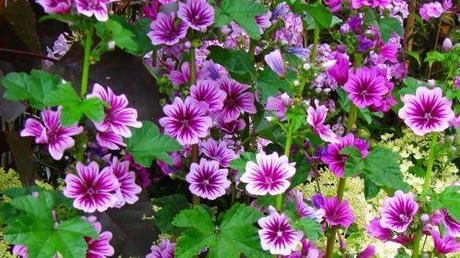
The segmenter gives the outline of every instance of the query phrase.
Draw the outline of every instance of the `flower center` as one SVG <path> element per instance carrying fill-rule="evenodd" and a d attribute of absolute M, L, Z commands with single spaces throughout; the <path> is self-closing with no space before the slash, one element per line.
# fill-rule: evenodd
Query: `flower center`
<path fill-rule="evenodd" d="M 208 184 L 209 186 L 209 181 L 210 180 L 207 179 L 203 180 L 203 185 L 207 186 Z"/>
<path fill-rule="evenodd" d="M 276 233 L 277 237 L 282 237 L 283 234 L 282 231 L 278 230 Z"/>
<path fill-rule="evenodd" d="M 433 117 L 431 113 L 425 113 L 424 115 L 424 119 L 429 120 L 431 120 Z"/>
<path fill-rule="evenodd" d="M 400 214 L 399 217 L 400 218 L 401 222 L 406 223 L 411 219 L 405 214 Z"/>

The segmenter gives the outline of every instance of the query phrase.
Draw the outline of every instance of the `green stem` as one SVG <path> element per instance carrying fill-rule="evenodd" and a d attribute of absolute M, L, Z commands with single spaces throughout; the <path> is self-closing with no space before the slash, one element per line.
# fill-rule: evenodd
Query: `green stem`
<path fill-rule="evenodd" d="M 84 46 L 84 54 L 83 61 L 82 74 L 81 83 L 80 94 L 82 97 L 86 94 L 87 90 L 89 76 L 90 62 L 91 49 L 93 33 L 93 29 L 91 26 L 91 28 L 87 30 L 86 35 Z"/>
<path fill-rule="evenodd" d="M 196 69 L 195 52 L 195 48 L 192 43 L 192 45 L 190 49 L 190 85 L 192 85 L 196 83 Z M 198 146 L 197 144 L 193 144 L 192 147 L 192 154 L 191 152 L 192 158 L 192 162 L 197 163 L 199 159 Z M 197 206 L 200 205 L 200 199 L 198 196 L 194 195 L 192 197 L 192 202 L 193 206 Z"/>
<path fill-rule="evenodd" d="M 293 123 L 290 122 L 289 124 L 287 136 L 285 146 L 285 150 L 284 155 L 289 158 L 290 151 L 292 143 L 292 137 L 294 128 Z M 283 198 L 283 194 L 280 194 L 275 196 L 275 207 L 277 211 L 281 211 L 282 207 Z"/>
<path fill-rule="evenodd" d="M 317 26 L 314 31 L 313 44 L 310 57 L 310 63 L 313 65 L 315 65 L 316 57 L 317 47 L 319 42 L 320 34 L 320 30 L 318 26 Z"/>

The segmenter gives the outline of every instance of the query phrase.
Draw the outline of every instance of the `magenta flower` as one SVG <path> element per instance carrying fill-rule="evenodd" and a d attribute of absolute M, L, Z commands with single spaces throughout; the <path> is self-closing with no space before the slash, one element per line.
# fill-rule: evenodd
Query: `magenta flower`
<path fill-rule="evenodd" d="M 230 135 L 237 133 L 240 131 L 242 131 L 246 126 L 246 124 L 243 119 L 238 119 L 229 122 L 225 122 L 222 120 L 218 120 L 218 128 L 224 133 Z"/>
<path fill-rule="evenodd" d="M 262 228 L 258 231 L 261 242 L 262 250 L 269 250 L 272 255 L 289 255 L 296 250 L 297 246 L 300 242 L 303 237 L 303 232 L 294 230 L 289 223 L 288 217 L 284 214 L 280 214 L 272 207 L 270 207 L 270 213 L 268 216 L 260 218 L 258 221 L 258 225 Z"/>
<path fill-rule="evenodd" d="M 315 133 L 320 136 L 321 139 L 327 142 L 334 143 L 338 143 L 340 142 L 337 135 L 333 132 L 330 125 L 324 125 L 326 119 L 328 108 L 323 105 L 319 105 L 319 101 L 315 101 L 316 109 L 315 109 L 310 105 L 307 110 L 307 123 L 311 125 Z"/>
<path fill-rule="evenodd" d="M 96 97 L 108 103 L 111 107 L 105 109 L 105 116 L 103 121 L 99 122 L 93 121 L 93 123 L 98 131 L 105 132 L 110 130 L 124 137 L 131 137 L 132 134 L 129 127 L 133 127 L 138 128 L 142 127 L 142 123 L 137 120 L 137 110 L 133 108 L 129 108 L 127 107 L 129 103 L 125 95 L 123 94 L 119 95 L 115 95 L 111 88 L 108 86 L 106 91 L 103 86 L 96 83 L 93 87 L 93 92 L 87 96 L 90 97 Z"/>
<path fill-rule="evenodd" d="M 353 213 L 353 211 L 349 205 L 348 201 L 344 200 L 340 202 L 336 196 L 330 198 L 319 195 L 321 194 L 317 194 L 311 199 L 315 199 L 313 203 L 316 207 L 324 210 L 324 218 L 327 224 L 332 227 L 333 226 L 340 225 L 346 228 L 353 224 L 356 219 Z"/>
<path fill-rule="evenodd" d="M 315 244 L 304 238 L 301 241 L 302 248 L 299 250 L 295 251 L 288 256 L 285 256 L 285 258 L 322 258 L 324 255 L 321 251 Z"/>
<path fill-rule="evenodd" d="M 61 110 L 53 111 L 50 109 L 46 109 L 41 112 L 41 116 L 43 124 L 32 118 L 26 120 L 25 128 L 20 133 L 21 137 L 31 136 L 35 137 L 35 142 L 38 144 L 48 144 L 48 150 L 52 158 L 59 161 L 63 156 L 64 150 L 74 147 L 75 141 L 70 137 L 80 134 L 83 130 L 83 128 L 75 124 L 68 127 L 63 127 L 60 122 Z"/>
<path fill-rule="evenodd" d="M 153 45 L 159 45 L 163 44 L 172 46 L 176 44 L 187 35 L 188 26 L 184 22 L 180 21 L 176 23 L 174 14 L 159 13 L 156 20 L 151 23 L 150 27 L 151 31 L 147 34 L 151 40 Z"/>
<path fill-rule="evenodd" d="M 214 22 L 214 10 L 212 6 L 206 2 L 208 0 L 187 0 L 185 4 L 179 1 L 179 8 L 177 14 L 178 18 L 180 18 L 183 22 L 193 29 L 199 31 L 203 31 Z"/>
<path fill-rule="evenodd" d="M 375 246 L 371 245 L 369 245 L 362 251 L 358 254 L 357 258 L 368 258 L 375 257 L 376 251 L 376 250 Z"/>
<path fill-rule="evenodd" d="M 418 205 L 413 196 L 412 193 L 405 194 L 399 190 L 395 192 L 393 197 L 384 199 L 383 205 L 380 209 L 381 216 L 380 223 L 383 228 L 387 228 L 397 232 L 401 233 L 405 232 L 412 221 L 414 217 L 418 210 Z"/>
<path fill-rule="evenodd" d="M 186 181 L 190 184 L 189 189 L 192 193 L 198 196 L 206 199 L 213 200 L 224 195 L 226 190 L 230 187 L 231 182 L 227 179 L 228 171 L 227 169 L 219 169 L 219 163 L 216 161 L 209 161 L 202 158 L 199 163 L 192 163 L 190 168 L 190 172 L 186 176 Z"/>
<path fill-rule="evenodd" d="M 454 237 L 460 237 L 460 222 L 456 221 L 453 217 L 451 217 L 446 209 L 442 209 L 433 214 L 432 219 L 432 223 L 437 226 L 445 226 L 446 229 L 448 234 Z"/>
<path fill-rule="evenodd" d="M 218 111 L 222 109 L 224 104 L 224 100 L 226 97 L 226 93 L 222 90 L 221 90 L 216 82 L 209 80 L 199 80 L 196 85 L 192 85 L 190 89 L 190 96 L 200 104 L 200 105 L 204 105 L 205 109 L 209 110 L 209 112 L 213 112 Z"/>
<path fill-rule="evenodd" d="M 271 12 L 267 12 L 267 13 L 260 15 L 254 17 L 257 24 L 260 28 L 261 35 L 263 33 L 263 29 L 265 29 L 269 28 L 272 24 L 270 20 L 272 13 Z"/>
<path fill-rule="evenodd" d="M 284 62 L 280 51 L 278 48 L 270 53 L 264 56 L 264 59 L 265 61 L 271 69 L 271 70 L 275 72 L 278 76 L 283 77 L 285 76 L 286 70 L 284 66 Z"/>
<path fill-rule="evenodd" d="M 27 246 L 23 245 L 14 245 L 13 250 L 12 248 L 12 253 L 20 258 L 27 258 Z"/>
<path fill-rule="evenodd" d="M 41 5 L 44 9 L 45 12 L 51 14 L 66 14 L 70 12 L 72 5 L 72 1 L 70 0 L 37 0 L 36 2 Z"/>
<path fill-rule="evenodd" d="M 233 160 L 237 158 L 238 158 L 238 156 L 232 149 L 228 148 L 227 143 L 226 141 L 222 141 L 218 142 L 213 139 L 214 138 L 210 138 L 206 141 L 201 143 L 200 146 L 200 152 L 202 153 L 208 158 L 219 162 L 220 166 L 224 167 L 228 167 L 229 163 Z"/>
<path fill-rule="evenodd" d="M 99 146 L 112 150 L 119 150 L 121 145 L 123 147 L 127 145 L 123 142 L 123 140 L 122 136 L 116 133 L 111 130 L 108 130 L 104 132 L 98 131 L 96 133 L 96 140 Z"/>
<path fill-rule="evenodd" d="M 457 241 L 455 237 L 449 235 L 441 236 L 441 234 L 437 231 L 431 228 L 430 233 L 433 240 L 434 246 L 436 253 L 445 255 L 446 254 L 458 252 L 460 251 L 460 243 L 458 242 Z"/>
<path fill-rule="evenodd" d="M 349 158 L 345 155 L 340 154 L 341 150 L 346 147 L 354 147 L 358 149 L 361 153 L 363 158 L 367 155 L 368 151 L 368 145 L 363 139 L 357 138 L 351 133 L 343 137 L 338 137 L 339 143 L 334 143 L 328 144 L 326 154 L 322 156 L 322 161 L 327 164 L 329 168 L 337 177 L 343 177 L 345 162 Z"/>
<path fill-rule="evenodd" d="M 152 245 L 150 254 L 147 254 L 145 258 L 174 258 L 175 244 L 166 239 L 162 239 L 160 243 L 157 245 Z"/>
<path fill-rule="evenodd" d="M 85 237 L 88 247 L 87 251 L 86 258 L 103 258 L 110 257 L 114 255 L 114 248 L 110 244 L 112 237 L 112 232 L 108 231 L 101 232 L 102 227 L 100 223 L 97 221 L 95 216 L 89 216 L 91 217 L 84 218 L 87 222 L 93 225 L 100 236 L 96 239 Z"/>
<path fill-rule="evenodd" d="M 322 222 L 324 215 L 324 210 L 322 209 L 314 209 L 316 208 L 310 206 L 304 201 L 303 194 L 302 192 L 294 189 L 290 191 L 290 196 L 295 202 L 295 206 L 297 213 L 301 219 L 302 218 L 305 217 L 313 219 L 318 222 Z"/>
<path fill-rule="evenodd" d="M 376 217 L 370 221 L 368 225 L 366 225 L 366 231 L 373 237 L 382 241 L 387 241 L 393 238 L 392 232 L 390 229 L 384 228 L 380 225 L 380 219 Z"/>
<path fill-rule="evenodd" d="M 120 208 L 126 203 L 133 204 L 139 199 L 137 195 L 142 192 L 142 188 L 138 185 L 137 185 L 135 181 L 136 177 L 135 178 L 135 173 L 129 170 L 129 165 L 130 165 L 129 161 L 119 161 L 117 157 L 113 157 L 113 158 L 109 167 L 111 171 L 118 181 L 118 188 L 116 189 L 116 193 L 117 201 L 114 205 L 114 207 Z"/>
<path fill-rule="evenodd" d="M 432 18 L 438 18 L 443 14 L 444 10 L 443 6 L 439 2 L 435 1 L 436 2 L 427 3 L 423 4 L 421 8 L 419 9 L 419 13 L 422 18 L 423 19 L 427 21 L 431 19 Z"/>
<path fill-rule="evenodd" d="M 86 166 L 79 162 L 76 165 L 76 169 L 78 173 L 78 176 L 68 173 L 65 179 L 66 186 L 63 193 L 66 197 L 74 199 L 73 203 L 74 207 L 88 213 L 91 213 L 97 211 L 102 212 L 106 210 L 114 204 L 116 200 L 115 196 L 111 193 L 117 189 L 118 185 L 117 180 L 112 173 L 109 167 L 104 168 L 100 173 L 99 170 L 99 165 L 95 162 L 91 162 Z"/>
<path fill-rule="evenodd" d="M 184 102 L 177 96 L 171 105 L 166 105 L 162 108 L 166 116 L 159 119 L 159 124 L 165 128 L 165 134 L 169 135 L 177 139 L 181 145 L 194 144 L 198 143 L 199 139 L 207 136 L 209 128 L 212 126 L 212 121 L 210 117 L 202 115 L 207 111 L 201 106 L 197 105 L 193 98 L 187 97 Z"/>
<path fill-rule="evenodd" d="M 375 8 L 379 7 L 384 8 L 388 6 L 391 2 L 391 0 L 353 0 L 351 1 L 352 5 L 352 8 L 355 9 L 359 9 L 359 8 L 367 6 L 368 7 Z"/>
<path fill-rule="evenodd" d="M 430 89 L 423 87 L 418 87 L 415 96 L 410 94 L 404 95 L 402 99 L 405 105 L 399 110 L 399 116 L 412 130 L 416 135 L 424 135 L 431 132 L 439 132 L 443 131 L 449 127 L 449 121 L 455 117 L 454 113 L 451 108 L 451 101 L 442 96 L 442 90 L 439 88 Z"/>
<path fill-rule="evenodd" d="M 384 60 L 387 60 L 393 63 L 397 63 L 398 62 L 397 58 L 399 50 L 400 45 L 391 42 L 387 42 L 380 47 L 380 56 L 384 58 Z"/>
<path fill-rule="evenodd" d="M 80 13 L 86 16 L 90 17 L 94 16 L 98 21 L 107 21 L 108 19 L 108 9 L 107 4 L 111 1 L 107 0 L 76 0 L 76 5 L 78 13 Z"/>
<path fill-rule="evenodd" d="M 240 83 L 231 79 L 225 78 L 219 81 L 220 87 L 227 95 L 224 101 L 224 105 L 222 110 L 216 113 L 219 118 L 225 122 L 228 122 L 239 119 L 238 118 L 242 112 L 246 112 L 250 114 L 254 114 L 257 112 L 254 103 L 255 98 L 253 93 L 248 92 L 249 86 Z"/>
<path fill-rule="evenodd" d="M 284 156 L 279 157 L 277 152 L 267 155 L 263 152 L 256 154 L 257 164 L 252 161 L 247 162 L 245 173 L 241 176 L 240 181 L 247 184 L 246 189 L 251 195 L 265 195 L 268 193 L 271 195 L 277 195 L 285 192 L 290 185 L 289 179 L 296 173 L 295 163 L 289 163 L 288 157 Z"/>
<path fill-rule="evenodd" d="M 349 73 L 349 68 L 350 66 L 349 61 L 347 57 L 343 55 L 339 55 L 337 58 L 336 62 L 333 66 L 328 69 L 327 70 L 328 75 L 332 77 L 337 83 L 339 85 L 343 85 L 348 81 Z"/>
<path fill-rule="evenodd" d="M 349 95 L 350 100 L 359 108 L 364 108 L 369 106 L 382 100 L 384 95 L 389 91 L 385 84 L 387 80 L 375 69 L 365 67 L 363 68 L 358 68 L 354 73 L 350 73 L 348 81 L 345 84 L 343 88 Z"/>
<path fill-rule="evenodd" d="M 286 120 L 285 119 L 285 115 L 287 111 L 288 107 L 290 107 L 291 106 L 293 101 L 292 100 L 289 96 L 288 94 L 284 93 L 274 97 L 270 96 L 267 98 L 267 102 L 264 110 L 273 111 L 278 118 L 282 121 Z"/>

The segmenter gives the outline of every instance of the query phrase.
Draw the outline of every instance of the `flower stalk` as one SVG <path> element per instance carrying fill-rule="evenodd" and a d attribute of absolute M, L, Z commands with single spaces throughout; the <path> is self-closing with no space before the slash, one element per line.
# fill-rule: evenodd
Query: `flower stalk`
<path fill-rule="evenodd" d="M 196 84 L 196 69 L 195 52 L 195 48 L 192 42 L 192 46 L 190 48 L 190 85 L 192 85 Z M 198 151 L 198 146 L 197 144 L 193 144 L 191 154 L 192 158 L 192 162 L 197 163 L 198 163 L 199 156 Z M 193 194 L 192 197 L 192 202 L 193 206 L 197 206 L 200 205 L 200 198 L 197 196 Z"/>
<path fill-rule="evenodd" d="M 290 151 L 292 143 L 293 133 L 294 127 L 292 122 L 289 122 L 288 131 L 286 140 L 285 147 L 284 155 L 289 158 Z M 283 198 L 283 194 L 280 194 L 275 196 L 275 207 L 277 211 L 281 211 L 282 207 Z"/>
<path fill-rule="evenodd" d="M 87 90 L 88 82 L 89 78 L 90 60 L 92 42 L 93 32 L 93 28 L 91 27 L 86 31 L 86 35 L 84 43 L 84 54 L 83 61 L 82 74 L 81 81 L 80 94 L 82 97 L 86 94 Z"/>

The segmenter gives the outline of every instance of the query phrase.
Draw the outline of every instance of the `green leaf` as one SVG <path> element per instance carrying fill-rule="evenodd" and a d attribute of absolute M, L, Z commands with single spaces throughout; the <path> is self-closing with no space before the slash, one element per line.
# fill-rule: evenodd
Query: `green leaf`
<path fill-rule="evenodd" d="M 190 207 L 190 205 L 184 195 L 180 194 L 173 194 L 175 195 L 165 196 L 158 198 L 153 199 L 153 204 L 162 208 L 159 211 L 155 213 L 155 218 L 154 222 L 161 231 L 163 233 L 173 234 L 178 232 L 177 228 L 172 225 L 172 219 L 181 211 Z"/>
<path fill-rule="evenodd" d="M 421 66 L 421 62 L 419 53 L 415 51 L 406 51 L 406 54 L 411 57 L 415 59 L 416 60 L 419 67 Z"/>
<path fill-rule="evenodd" d="M 295 229 L 299 229 L 303 231 L 305 236 L 310 240 L 314 242 L 316 242 L 322 235 L 323 237 L 323 232 L 321 228 L 321 225 L 316 221 L 310 218 L 302 218 L 295 222 L 293 226 Z"/>
<path fill-rule="evenodd" d="M 364 180 L 364 191 L 365 199 L 368 200 L 369 200 L 377 196 L 380 191 L 381 188 L 375 184 L 371 181 L 366 178 Z"/>
<path fill-rule="evenodd" d="M 284 79 L 280 79 L 267 65 L 264 70 L 260 75 L 257 81 L 255 86 L 261 93 L 261 98 L 260 100 L 262 104 L 266 103 L 268 97 L 272 96 L 276 96 L 280 90 L 283 91 L 287 91 L 289 86 L 288 82 Z"/>
<path fill-rule="evenodd" d="M 140 128 L 132 128 L 132 137 L 126 139 L 127 147 L 127 151 L 133 156 L 135 161 L 145 167 L 149 167 L 155 158 L 162 160 L 169 164 L 173 164 L 167 152 L 179 151 L 181 147 L 179 143 L 174 139 L 166 135 L 163 135 L 155 124 L 149 121 L 142 121 L 143 126 Z"/>
<path fill-rule="evenodd" d="M 330 27 L 331 27 L 332 19 L 333 16 L 329 9 L 325 7 L 325 6 L 318 3 L 315 3 L 311 4 L 305 5 L 305 11 L 313 18 L 315 22 L 319 27 L 321 29 L 326 29 Z"/>
<path fill-rule="evenodd" d="M 351 147 L 346 147 L 341 150 L 339 154 L 345 155 L 349 156 L 348 157 L 345 163 L 344 174 L 345 177 L 353 176 L 362 172 L 365 166 L 364 159 L 362 158 L 362 154 L 357 148 L 350 146 Z"/>
<path fill-rule="evenodd" d="M 246 165 L 248 161 L 256 161 L 256 154 L 252 152 L 245 152 L 239 155 L 241 156 L 237 159 L 233 160 L 229 163 L 229 167 L 231 168 L 239 171 L 240 175 L 244 173 L 246 169 Z"/>
<path fill-rule="evenodd" d="M 232 78 L 242 83 L 249 83 L 256 78 L 256 73 L 253 61 L 249 55 L 245 52 L 241 50 L 231 49 L 227 49 L 220 47 L 216 46 L 212 46 L 208 48 L 210 51 L 209 58 L 216 63 L 220 64 L 225 67 L 230 74 Z"/>
<path fill-rule="evenodd" d="M 383 42 L 387 42 L 391 36 L 393 32 L 397 33 L 400 36 L 404 35 L 403 34 L 403 30 L 401 24 L 401 22 L 397 19 L 393 17 L 385 17 L 383 18 L 378 20 L 378 23 L 381 35 Z"/>
<path fill-rule="evenodd" d="M 289 121 L 289 122 L 293 124 L 294 131 L 295 131 L 306 125 L 306 114 L 305 109 L 301 106 L 295 106 L 291 108 L 286 112 L 286 116 Z"/>
<path fill-rule="evenodd" d="M 216 8 L 216 22 L 215 26 L 220 27 L 227 24 L 232 20 L 233 20 L 243 27 L 247 33 L 251 38 L 256 40 L 260 39 L 260 29 L 256 22 L 255 17 L 256 16 L 266 13 L 267 11 L 262 5 L 254 1 L 250 0 L 222 0 L 220 7 Z"/>
<path fill-rule="evenodd" d="M 370 8 L 365 8 L 364 14 L 365 13 L 363 20 L 364 25 L 368 25 L 366 26 L 373 25 L 377 25 L 377 18 L 376 14 L 374 10 Z"/>
<path fill-rule="evenodd" d="M 27 212 L 41 219 L 47 220 L 51 220 L 51 212 L 54 205 L 54 201 L 53 197 L 51 193 L 45 192 L 40 192 L 37 198 L 30 195 L 25 196 L 16 198 L 9 203 L 15 208 L 22 211 Z"/>
<path fill-rule="evenodd" d="M 460 221 L 460 186 L 449 186 L 442 192 L 439 199 L 442 206 L 448 210 L 450 216 L 452 216 L 455 220 Z"/>

